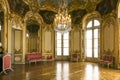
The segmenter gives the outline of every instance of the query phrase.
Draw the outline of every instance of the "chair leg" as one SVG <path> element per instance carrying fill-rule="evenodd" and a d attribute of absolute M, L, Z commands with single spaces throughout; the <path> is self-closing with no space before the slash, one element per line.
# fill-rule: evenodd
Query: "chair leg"
<path fill-rule="evenodd" d="M 0 74 L 5 73 L 3 74 L 7 74 L 5 70 L 1 72 L 0 73 Z"/>

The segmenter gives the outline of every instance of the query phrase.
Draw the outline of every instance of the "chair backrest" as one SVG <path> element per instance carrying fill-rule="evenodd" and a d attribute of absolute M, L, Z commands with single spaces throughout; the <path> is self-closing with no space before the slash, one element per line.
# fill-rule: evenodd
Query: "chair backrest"
<path fill-rule="evenodd" d="M 73 58 L 77 58 L 77 56 L 78 58 L 77 53 L 73 54 L 72 55 Z"/>
<path fill-rule="evenodd" d="M 11 67 L 11 55 L 7 55 L 9 54 L 3 56 L 3 70 L 10 69 Z"/>

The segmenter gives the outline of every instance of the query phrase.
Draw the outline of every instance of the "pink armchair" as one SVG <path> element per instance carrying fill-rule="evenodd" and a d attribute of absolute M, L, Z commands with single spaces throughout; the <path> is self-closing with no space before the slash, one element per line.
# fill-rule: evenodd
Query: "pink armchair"
<path fill-rule="evenodd" d="M 77 53 L 73 53 L 75 54 L 71 54 L 71 61 L 78 61 L 79 58 Z"/>

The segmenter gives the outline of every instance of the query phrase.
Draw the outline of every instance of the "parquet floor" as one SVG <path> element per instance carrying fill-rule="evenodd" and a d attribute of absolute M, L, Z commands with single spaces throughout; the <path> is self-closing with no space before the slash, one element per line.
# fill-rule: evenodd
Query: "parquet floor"
<path fill-rule="evenodd" d="M 13 72 L 10 72 L 6 75 L 0 75 L 0 80 L 120 80 L 120 70 L 118 70 L 110 68 L 109 69 L 106 67 L 102 67 L 95 63 L 81 62 L 69 62 L 61 61 L 58 61 L 54 62 L 40 62 L 36 64 L 32 63 L 31 65 L 12 65 L 12 66 L 14 70 Z"/>

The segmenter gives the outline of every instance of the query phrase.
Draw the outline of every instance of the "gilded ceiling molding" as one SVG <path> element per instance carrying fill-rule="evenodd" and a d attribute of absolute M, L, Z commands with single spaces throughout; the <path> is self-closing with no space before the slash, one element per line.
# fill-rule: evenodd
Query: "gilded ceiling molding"
<path fill-rule="evenodd" d="M 84 1 L 74 0 L 68 5 L 69 11 L 70 12 L 74 10 L 83 9 L 87 8 L 86 7 L 88 2 L 88 0 Z"/>
<path fill-rule="evenodd" d="M 28 22 L 26 21 L 31 19 L 32 20 L 38 21 L 39 24 L 43 24 L 44 22 L 42 18 L 39 14 L 40 13 L 33 13 L 32 11 L 28 11 L 30 12 L 27 12 L 24 18 L 24 22 Z"/>
<path fill-rule="evenodd" d="M 29 2 L 29 7 L 32 12 L 35 13 L 39 11 L 40 4 L 39 4 L 38 0 L 37 1 L 31 0 Z"/>
<path fill-rule="evenodd" d="M 22 0 L 27 4 L 28 4 L 29 0 Z"/>
<path fill-rule="evenodd" d="M 103 0 L 89 0 L 92 2 L 97 3 L 97 4 L 101 2 Z"/>
<path fill-rule="evenodd" d="M 45 0 L 45 1 L 40 3 L 40 10 L 46 10 L 50 11 L 57 12 L 59 7 L 58 4 L 56 4 L 54 0 Z"/>
<path fill-rule="evenodd" d="M 94 12 L 86 14 L 83 19 L 82 22 L 82 27 L 83 25 L 82 29 L 85 29 L 88 22 L 90 20 L 94 18 L 95 19 L 97 19 L 101 22 L 102 19 L 100 13 L 96 11 L 94 11 Z"/>

